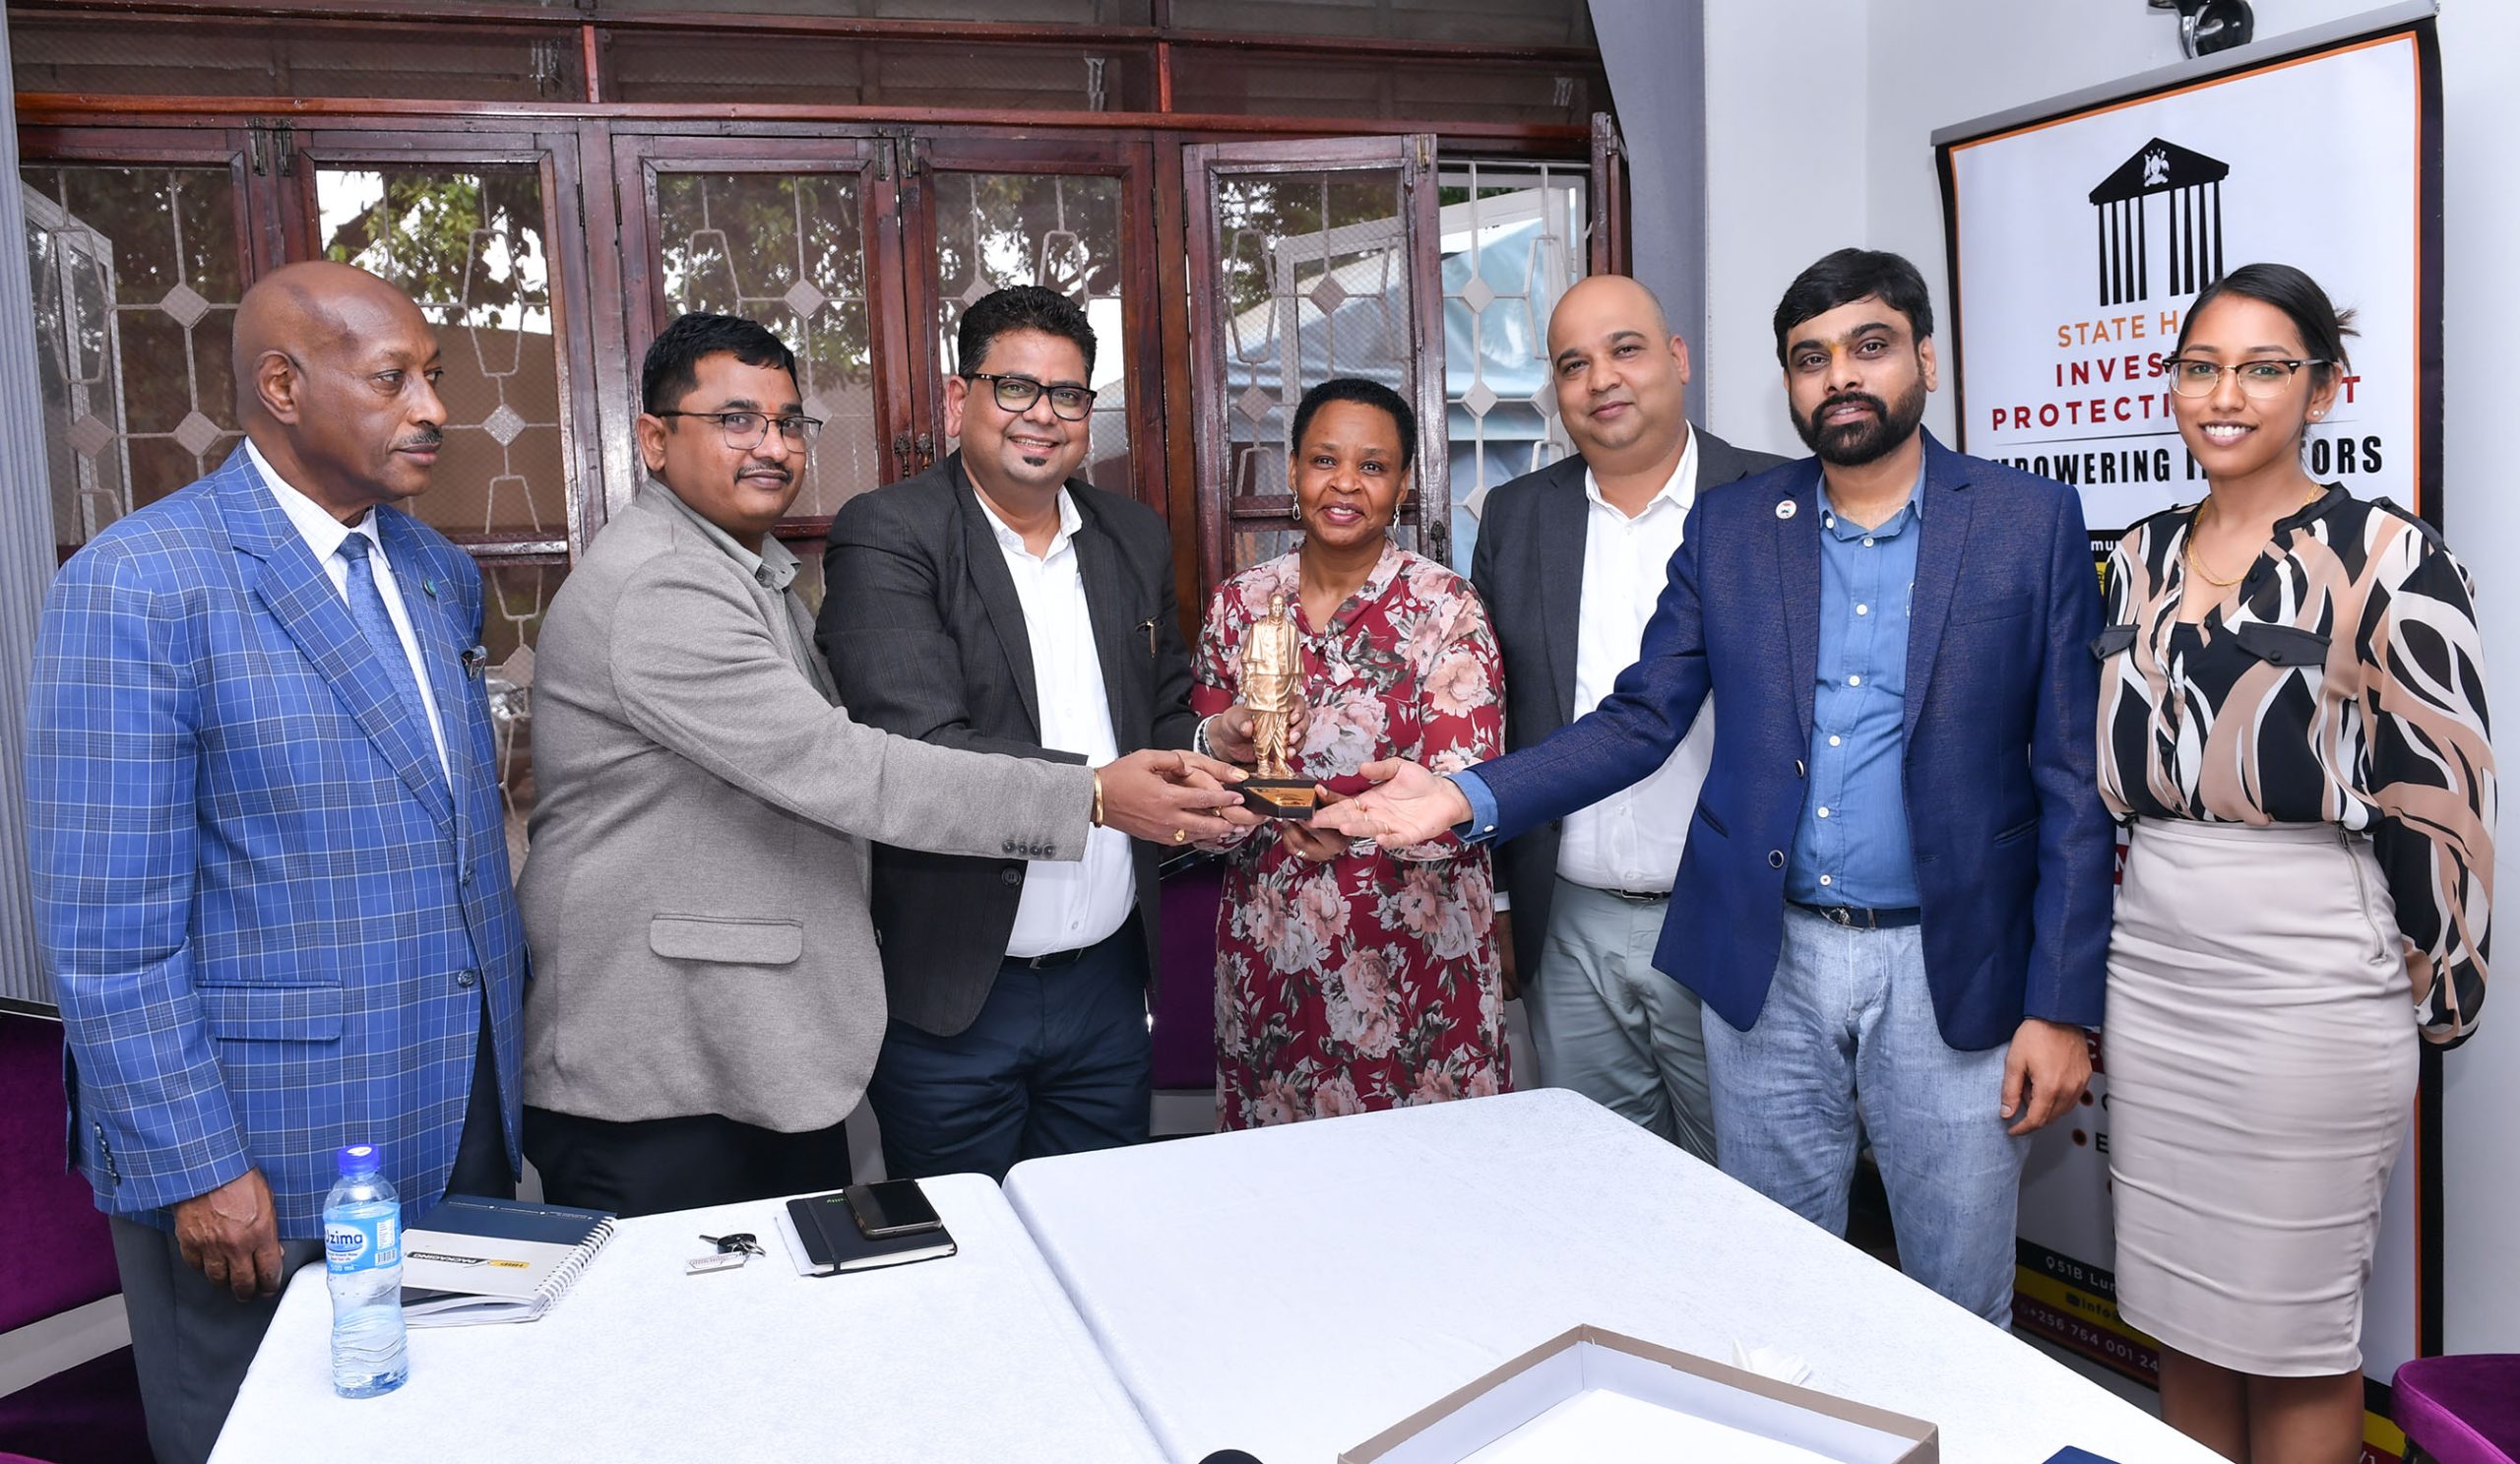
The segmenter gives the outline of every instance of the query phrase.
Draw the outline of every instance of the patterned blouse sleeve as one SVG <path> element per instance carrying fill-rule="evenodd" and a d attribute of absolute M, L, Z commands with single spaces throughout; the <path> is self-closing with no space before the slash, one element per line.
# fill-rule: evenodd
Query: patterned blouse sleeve
<path fill-rule="evenodd" d="M 1461 582 L 1456 609 L 1421 684 L 1420 735 L 1414 759 L 1437 774 L 1454 773 L 1502 754 L 1503 691 L 1500 654 L 1480 600 L 1466 582 Z M 1452 859 L 1472 850 L 1449 830 L 1431 841 L 1393 851 L 1394 859 L 1423 862 Z"/>
<path fill-rule="evenodd" d="M 2120 537 L 2112 546 L 2108 560 L 2103 584 L 2105 607 L 2104 624 L 2110 627 L 2125 624 L 2132 612 L 2130 585 L 2136 544 L 2143 530 L 2137 528 Z"/>
<path fill-rule="evenodd" d="M 2412 526 L 2379 551 L 2399 556 L 2403 564 L 2378 576 L 2357 640 L 2364 671 L 2363 708 L 2370 732 L 2362 784 L 2384 817 L 2372 832 L 2374 853 L 2394 899 L 2399 929 L 2427 960 L 2414 991 L 2424 1038 L 2446 1047 L 2473 1032 L 2485 992 L 2497 793 L 2472 582 L 2461 564 L 2424 529 Z"/>
<path fill-rule="evenodd" d="M 1237 599 L 1233 581 L 1229 579 L 1213 594 L 1194 654 L 1190 700 L 1193 713 L 1203 720 L 1235 704 L 1239 696 L 1237 656 L 1241 629 L 1232 610 Z M 1201 841 L 1199 847 L 1218 852 L 1230 852 L 1246 842 L 1255 830 L 1240 827 L 1213 840 Z"/>

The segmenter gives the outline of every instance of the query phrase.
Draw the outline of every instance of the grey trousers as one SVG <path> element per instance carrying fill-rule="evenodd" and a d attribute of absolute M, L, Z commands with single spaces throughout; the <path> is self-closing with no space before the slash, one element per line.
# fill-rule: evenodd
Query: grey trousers
<path fill-rule="evenodd" d="M 201 1464 L 208 1459 L 282 1298 L 278 1295 L 241 1302 L 186 1262 L 171 1232 L 117 1216 L 110 1223 L 151 1445 L 158 1464 Z M 486 1018 L 449 1191 L 512 1197 L 516 1178 L 509 1166 Z M 321 1239 L 283 1241 L 283 1275 L 286 1278 L 324 1253 Z"/>
<path fill-rule="evenodd" d="M 1711 1164 L 1716 1160 L 1716 1140 L 1700 1002 L 1696 995 L 1651 964 L 1670 902 L 1634 902 L 1560 878 L 1555 884 L 1540 972 L 1527 975 L 1522 997 L 1532 1033 L 1540 1085 L 1576 1090 Z"/>

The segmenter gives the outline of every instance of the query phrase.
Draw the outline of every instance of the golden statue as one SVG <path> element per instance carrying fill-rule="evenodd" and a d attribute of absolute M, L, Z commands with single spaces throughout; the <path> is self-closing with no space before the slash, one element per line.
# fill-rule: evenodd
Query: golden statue
<path fill-rule="evenodd" d="M 1243 784 L 1247 804 L 1260 811 L 1286 817 L 1308 817 L 1316 796 L 1310 780 L 1295 777 L 1290 765 L 1290 731 L 1302 701 L 1303 670 L 1299 636 L 1282 592 L 1272 594 L 1268 615 L 1252 622 L 1244 633 L 1238 656 L 1241 701 L 1251 714 L 1255 761 L 1254 776 Z"/>

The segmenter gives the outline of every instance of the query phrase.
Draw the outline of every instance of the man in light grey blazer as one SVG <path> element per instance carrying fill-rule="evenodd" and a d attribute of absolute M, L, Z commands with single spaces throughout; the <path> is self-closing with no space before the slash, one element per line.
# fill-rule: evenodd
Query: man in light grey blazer
<path fill-rule="evenodd" d="M 1151 751 L 1091 768 L 935 747 L 860 726 L 840 705 L 792 588 L 797 561 L 770 533 L 792 502 L 812 420 L 802 415 L 791 353 L 761 326 L 724 316 L 685 316 L 660 335 L 645 360 L 640 444 L 653 479 L 598 538 L 550 605 L 537 648 L 535 751 L 539 792 L 521 893 L 534 965 L 527 1005 L 525 1144 L 551 1200 L 633 1215 L 838 1186 L 850 1178 L 843 1120 L 858 1103 L 886 1028 L 886 996 L 867 906 L 868 841 L 957 854 L 1076 860 L 1097 823 L 1166 841 L 1209 837 L 1248 818 L 1216 780 L 1233 770 L 1186 752 Z"/>

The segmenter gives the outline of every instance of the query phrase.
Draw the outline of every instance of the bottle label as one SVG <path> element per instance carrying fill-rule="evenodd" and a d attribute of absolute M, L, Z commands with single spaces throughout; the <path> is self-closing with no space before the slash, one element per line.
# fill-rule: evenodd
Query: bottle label
<path fill-rule="evenodd" d="M 398 1214 L 390 1212 L 328 1218 L 325 1225 L 326 1256 L 329 1273 L 344 1274 L 400 1264 Z"/>

